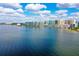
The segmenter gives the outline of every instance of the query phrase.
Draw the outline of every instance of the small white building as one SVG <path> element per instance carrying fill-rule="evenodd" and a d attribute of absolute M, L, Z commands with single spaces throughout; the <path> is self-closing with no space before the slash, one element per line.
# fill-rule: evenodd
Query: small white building
<path fill-rule="evenodd" d="M 17 22 L 17 26 L 20 26 L 22 24 L 18 23 Z"/>

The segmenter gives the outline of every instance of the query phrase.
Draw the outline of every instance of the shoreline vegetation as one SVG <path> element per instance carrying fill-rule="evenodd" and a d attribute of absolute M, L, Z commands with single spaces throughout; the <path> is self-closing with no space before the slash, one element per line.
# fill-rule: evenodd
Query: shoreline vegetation
<path fill-rule="evenodd" d="M 68 29 L 70 28 L 66 29 L 64 28 L 61 30 L 64 30 L 70 32 L 79 32 L 79 27 L 74 27 L 76 28 Z"/>
<path fill-rule="evenodd" d="M 79 32 L 79 31 L 74 30 L 70 29 L 64 29 L 65 31 L 72 32 Z"/>
<path fill-rule="evenodd" d="M 68 31 L 73 32 L 79 32 L 79 27 L 74 27 L 76 28 L 68 29 Z"/>
<path fill-rule="evenodd" d="M 31 25 L 33 24 L 28 25 L 24 23 L 16 24 L 18 23 L 5 24 L 7 23 L 0 23 L 0 25 L 11 25 L 22 26 L 34 28 L 45 28 L 43 27 L 55 28 L 61 29 L 69 32 L 79 32 L 79 27 L 69 28 L 60 28 L 54 25 L 50 26 L 49 25 L 45 25 L 41 26 L 39 25 L 35 26 L 37 25 Z"/>

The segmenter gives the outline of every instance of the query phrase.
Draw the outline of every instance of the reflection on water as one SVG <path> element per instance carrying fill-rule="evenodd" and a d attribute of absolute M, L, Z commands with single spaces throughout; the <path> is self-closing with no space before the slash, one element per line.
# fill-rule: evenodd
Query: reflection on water
<path fill-rule="evenodd" d="M 31 28 L 21 27 L 10 25 L 0 25 L 0 55 L 22 55 L 27 56 L 27 55 L 31 56 L 35 55 L 35 56 L 39 55 L 37 56 L 46 56 L 61 55 L 79 55 L 79 33 L 67 32 L 64 31 L 59 29 L 53 28 Z"/>
<path fill-rule="evenodd" d="M 58 35 L 57 45 L 56 46 L 58 47 L 56 47 L 58 55 L 67 55 L 68 57 L 68 55 L 72 56 L 75 55 L 73 56 L 78 55 L 79 57 L 79 33 L 77 32 L 70 32 L 58 31 L 59 32 Z"/>

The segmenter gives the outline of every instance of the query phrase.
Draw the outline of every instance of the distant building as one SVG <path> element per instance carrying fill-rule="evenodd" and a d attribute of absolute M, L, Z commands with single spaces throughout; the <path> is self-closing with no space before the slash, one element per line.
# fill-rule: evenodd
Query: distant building
<path fill-rule="evenodd" d="M 55 20 L 55 25 L 60 28 L 73 28 L 78 26 L 78 25 L 77 21 L 73 19 L 66 20 L 60 19 L 62 20 Z"/>
<path fill-rule="evenodd" d="M 69 28 L 73 28 L 78 26 L 78 25 L 77 21 L 73 19 L 74 20 L 65 20 L 65 24 L 68 24 L 69 26 Z"/>
<path fill-rule="evenodd" d="M 55 20 L 55 25 L 60 28 L 63 28 L 65 21 L 63 20 Z"/>
<path fill-rule="evenodd" d="M 60 28 L 73 28 L 79 26 L 79 22 L 75 21 L 77 20 L 71 19 L 66 20 L 60 19 L 58 20 L 51 20 L 39 21 L 30 21 L 25 23 L 26 26 L 37 27 L 45 27 L 43 26 L 53 27 L 54 26 Z"/>

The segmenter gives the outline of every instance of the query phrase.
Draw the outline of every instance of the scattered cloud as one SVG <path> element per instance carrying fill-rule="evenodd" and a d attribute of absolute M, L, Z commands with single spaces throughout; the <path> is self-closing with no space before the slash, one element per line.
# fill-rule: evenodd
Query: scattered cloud
<path fill-rule="evenodd" d="M 79 12 L 73 12 L 75 13 L 71 13 L 71 16 L 75 19 L 79 21 Z"/>
<path fill-rule="evenodd" d="M 19 10 L 15 10 L 11 8 L 3 8 L 3 7 L 0 7 L 0 14 L 6 14 L 6 17 L 7 15 L 15 15 L 16 13 L 17 15 L 23 15 L 21 13 L 23 13 L 23 11 L 20 9 Z M 22 12 L 20 13 L 20 12 Z M 24 14 L 23 14 L 24 15 Z"/>
<path fill-rule="evenodd" d="M 3 12 L 8 14 L 9 13 L 13 13 L 17 12 L 13 9 L 9 8 L 5 8 L 4 7 Z"/>
<path fill-rule="evenodd" d="M 23 7 L 18 3 L 0 3 L 0 7 L 8 8 L 17 9 Z"/>
<path fill-rule="evenodd" d="M 18 3 L 0 3 L 0 14 L 1 12 L 6 13 L 17 13 L 15 12 L 19 13 L 23 13 L 24 11 L 22 9 L 20 4 Z"/>
<path fill-rule="evenodd" d="M 79 12 L 75 12 L 70 14 L 73 16 L 79 16 Z"/>
<path fill-rule="evenodd" d="M 42 11 L 39 11 L 39 14 L 43 14 L 46 15 L 47 13 L 47 15 L 52 13 L 50 12 L 52 11 L 46 10 Z"/>
<path fill-rule="evenodd" d="M 58 2 L 57 7 L 62 8 L 79 8 L 79 3 L 59 3 Z"/>
<path fill-rule="evenodd" d="M 68 10 L 58 10 L 55 12 L 57 16 L 58 15 L 60 17 L 67 16 L 68 14 L 67 15 Z"/>
<path fill-rule="evenodd" d="M 1 21 L 6 22 L 24 22 L 25 18 L 26 20 L 26 15 L 22 12 L 24 12 L 22 9 L 20 4 L 18 3 L 0 3 L 0 22 L 3 22 Z"/>
<path fill-rule="evenodd" d="M 51 13 L 51 11 L 49 10 L 41 10 L 43 11 L 39 10 L 41 11 L 33 12 L 34 14 L 45 15 L 50 15 Z"/>
<path fill-rule="evenodd" d="M 44 5 L 42 4 L 28 4 L 28 6 L 27 4 L 25 8 L 30 11 L 38 11 L 44 8 L 48 8 Z"/>
<path fill-rule="evenodd" d="M 51 20 L 49 19 L 53 20 L 57 19 L 56 20 L 61 18 L 62 19 L 72 19 L 74 17 L 75 18 L 79 16 L 79 12 L 77 12 L 71 13 L 71 16 L 68 16 L 67 12 L 68 14 L 68 9 L 63 10 L 65 9 L 63 9 L 55 11 L 55 12 L 53 15 L 52 12 L 49 8 L 49 11 L 47 5 L 37 3 L 35 4 L 28 4 L 25 6 L 25 10 L 23 10 L 21 5 L 18 3 L 0 3 L 0 23 L 2 21 L 11 22 L 9 21 L 16 22 L 20 22 L 33 21 L 38 21 Z M 62 8 L 78 8 L 79 6 L 79 4 L 78 3 L 74 4 L 76 3 L 59 3 L 58 2 L 57 7 Z M 36 16 L 35 16 L 29 17 L 31 16 L 27 17 L 29 16 L 25 17 L 27 16 L 24 14 L 25 11 L 30 12 L 33 14 L 36 14 Z M 29 20 L 26 20 L 27 19 Z"/>
<path fill-rule="evenodd" d="M 20 8 L 20 9 L 15 10 L 19 13 L 23 13 L 24 11 Z"/>
<path fill-rule="evenodd" d="M 18 13 L 14 13 L 11 15 L 18 17 L 16 16 L 23 17 L 27 17 L 23 14 Z"/>
<path fill-rule="evenodd" d="M 64 13 L 67 13 L 69 11 L 67 10 L 58 10 L 57 9 L 56 14 L 60 14 L 60 15 Z"/>
<path fill-rule="evenodd" d="M 29 12 L 34 13 L 32 14 L 37 14 L 41 16 L 50 15 L 51 13 L 51 11 L 50 10 L 46 10 L 47 6 L 42 4 L 37 4 L 39 3 L 35 4 L 30 4 L 26 5 L 25 9 Z"/>

